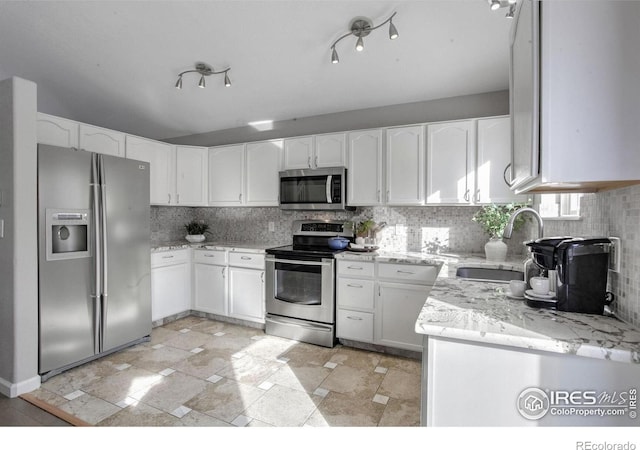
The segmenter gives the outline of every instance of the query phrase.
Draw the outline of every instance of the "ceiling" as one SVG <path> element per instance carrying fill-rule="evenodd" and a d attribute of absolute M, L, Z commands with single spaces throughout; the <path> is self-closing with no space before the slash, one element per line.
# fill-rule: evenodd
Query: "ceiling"
<path fill-rule="evenodd" d="M 0 1 L 0 80 L 14 75 L 35 82 L 38 87 L 38 111 L 154 139 L 163 139 L 245 126 L 249 123 L 266 120 L 278 121 L 388 105 L 392 105 L 508 89 L 508 38 L 511 21 L 505 18 L 505 10 L 491 11 L 486 0 L 358 1 L 291 0 L 107 1 Z M 335 39 L 348 32 L 352 18 L 364 16 L 377 25 L 393 14 L 400 38 L 389 41 L 387 25 L 365 37 L 365 51 L 355 52 L 355 38 L 349 36 L 336 46 L 341 63 L 330 64 L 330 46 Z M 225 89 L 222 76 L 208 76 L 206 89 L 198 89 L 199 74 L 185 74 L 182 91 L 174 88 L 178 73 L 193 68 L 196 62 L 209 63 L 216 71 L 230 67 L 231 87 Z"/>

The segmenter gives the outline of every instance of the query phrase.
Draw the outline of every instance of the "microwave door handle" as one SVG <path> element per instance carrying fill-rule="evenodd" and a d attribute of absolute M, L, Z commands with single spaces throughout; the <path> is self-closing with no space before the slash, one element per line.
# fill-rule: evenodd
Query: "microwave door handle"
<path fill-rule="evenodd" d="M 332 202 L 331 188 L 332 180 L 332 175 L 328 175 L 327 177 L 326 186 L 326 199 L 328 204 L 331 204 Z"/>

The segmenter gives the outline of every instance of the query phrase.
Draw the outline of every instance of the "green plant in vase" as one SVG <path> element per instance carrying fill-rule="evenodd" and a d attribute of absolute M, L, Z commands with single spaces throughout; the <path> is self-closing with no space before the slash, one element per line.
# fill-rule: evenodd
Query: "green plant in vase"
<path fill-rule="evenodd" d="M 187 232 L 186 240 L 193 243 L 202 242 L 205 240 L 205 234 L 210 234 L 209 229 L 209 225 L 201 221 L 192 220 L 184 226 Z"/>
<path fill-rule="evenodd" d="M 492 204 L 484 206 L 473 215 L 472 220 L 482 226 L 484 230 L 489 236 L 489 240 L 485 245 L 485 249 L 486 259 L 492 261 L 504 261 L 506 258 L 507 246 L 502 239 L 504 229 L 513 213 L 527 204 L 519 204 L 513 203 L 506 205 L 500 205 Z M 521 215 L 514 221 L 514 231 L 520 229 L 528 219 Z"/>

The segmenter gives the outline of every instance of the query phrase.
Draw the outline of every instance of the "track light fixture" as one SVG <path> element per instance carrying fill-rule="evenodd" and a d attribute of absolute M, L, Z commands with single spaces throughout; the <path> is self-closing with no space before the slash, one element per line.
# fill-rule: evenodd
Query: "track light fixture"
<path fill-rule="evenodd" d="M 374 30 L 379 28 L 388 23 L 389 23 L 389 38 L 392 40 L 396 39 L 399 35 L 397 29 L 392 21 L 397 12 L 394 12 L 389 18 L 377 26 L 373 26 L 371 21 L 365 18 L 356 18 L 352 20 L 350 27 L 350 32 L 345 34 L 334 41 L 330 48 L 332 52 L 331 57 L 331 62 L 335 64 L 339 63 L 339 59 L 336 46 L 341 40 L 349 36 L 354 36 L 358 38 L 355 47 L 356 51 L 360 52 L 364 50 L 364 42 L 363 38 L 369 35 Z"/>
<path fill-rule="evenodd" d="M 499 10 L 497 9 L 508 7 L 508 11 L 505 17 L 510 19 L 514 18 L 517 0 L 487 0 L 489 4 L 492 11 Z"/>
<path fill-rule="evenodd" d="M 184 71 L 179 74 L 175 86 L 176 89 L 182 89 L 182 78 L 184 74 L 191 73 L 196 73 L 200 74 L 200 79 L 198 85 L 201 88 L 205 88 L 206 84 L 205 77 L 215 74 L 224 74 L 224 85 L 227 87 L 231 86 L 231 82 L 227 72 L 231 69 L 230 68 L 220 71 L 215 71 L 209 66 L 203 63 L 198 63 L 195 65 L 195 69 Z"/>

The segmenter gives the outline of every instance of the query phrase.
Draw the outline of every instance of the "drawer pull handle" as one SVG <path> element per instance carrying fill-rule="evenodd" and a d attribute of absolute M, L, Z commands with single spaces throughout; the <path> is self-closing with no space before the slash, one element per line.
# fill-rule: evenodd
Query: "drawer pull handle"
<path fill-rule="evenodd" d="M 204 254 L 204 257 L 212 258 L 216 256 L 212 254 Z"/>
<path fill-rule="evenodd" d="M 246 256 L 241 256 L 241 259 L 244 260 L 250 260 L 253 258 Z"/>
<path fill-rule="evenodd" d="M 411 274 L 412 275 L 416 273 L 408 271 L 397 270 L 397 273 L 407 274 Z"/>
<path fill-rule="evenodd" d="M 359 288 L 363 288 L 363 286 L 362 285 L 352 284 L 347 284 L 348 287 Z"/>
<path fill-rule="evenodd" d="M 163 256 L 162 259 L 170 259 L 174 257 L 173 255 L 169 255 L 167 256 Z"/>
<path fill-rule="evenodd" d="M 348 319 L 353 320 L 360 320 L 358 321 L 364 320 L 360 317 L 352 316 L 347 316 Z"/>
<path fill-rule="evenodd" d="M 363 267 L 353 266 L 349 266 L 346 268 L 353 270 L 363 270 Z"/>

